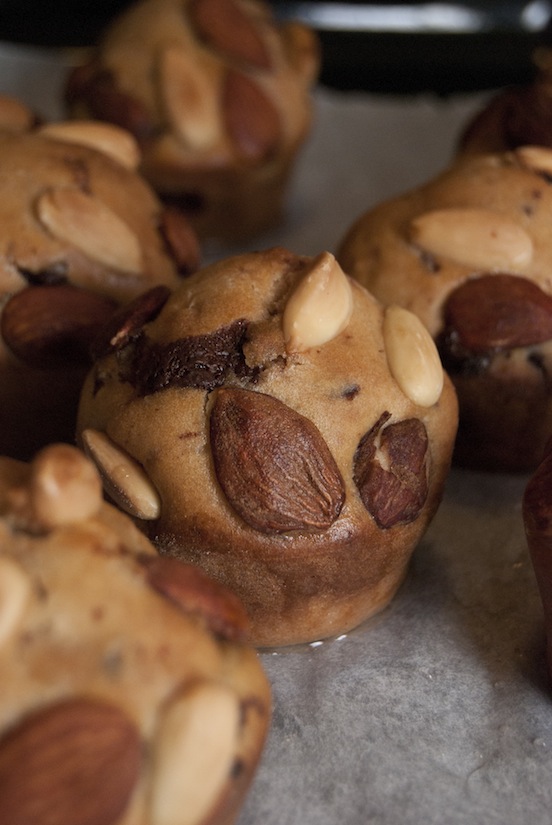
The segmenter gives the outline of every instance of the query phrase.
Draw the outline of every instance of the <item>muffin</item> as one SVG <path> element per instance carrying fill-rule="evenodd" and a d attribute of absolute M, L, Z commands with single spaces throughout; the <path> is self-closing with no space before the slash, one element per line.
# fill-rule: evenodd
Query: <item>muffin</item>
<path fill-rule="evenodd" d="M 172 559 L 161 559 L 128 517 L 102 501 L 101 484 L 94 466 L 74 446 L 53 444 L 41 451 L 29 465 L 9 458 L 0 459 L 0 777 L 3 818 L 5 822 L 122 825 L 227 824 L 234 821 L 251 780 L 263 746 L 270 717 L 270 691 L 256 654 L 245 641 L 245 613 L 235 598 L 198 571 Z"/>
<path fill-rule="evenodd" d="M 426 184 L 370 209 L 353 224 L 342 240 L 337 255 L 342 267 L 385 304 L 397 303 L 415 313 L 435 338 L 444 365 L 457 389 L 460 413 L 455 462 L 470 469 L 507 472 L 526 472 L 536 468 L 552 428 L 552 247 L 549 228 L 552 220 L 552 151 L 537 147 L 521 147 L 513 152 L 463 157 Z"/>
<path fill-rule="evenodd" d="M 443 371 L 432 339 L 415 316 L 397 307 L 385 311 L 367 291 L 346 277 L 329 252 L 310 258 L 278 248 L 223 259 L 191 276 L 169 298 L 155 319 L 143 324 L 127 317 L 119 335 L 110 327 L 83 389 L 78 420 L 78 440 L 98 466 L 111 499 L 130 514 L 163 554 L 194 563 L 236 593 L 250 614 L 252 643 L 266 647 L 306 642 L 346 632 L 388 604 L 405 576 L 412 551 L 428 526 L 442 495 L 457 426 L 456 396 Z"/>
<path fill-rule="evenodd" d="M 512 150 L 521 146 L 534 145 L 552 148 L 552 50 L 540 47 L 533 56 L 535 70 L 532 79 L 525 83 L 507 87 L 493 94 L 483 107 L 474 114 L 466 125 L 460 136 L 457 149 L 461 153 L 492 153 Z"/>
<path fill-rule="evenodd" d="M 0 453 L 27 460 L 44 445 L 56 441 L 73 441 L 77 403 L 83 379 L 91 364 L 88 348 L 97 330 L 116 309 L 155 285 L 163 291 L 177 286 L 183 275 L 199 267 L 198 239 L 183 215 L 163 206 L 154 192 L 136 171 L 140 151 L 131 135 L 115 126 L 97 123 L 55 123 L 21 129 L 2 127 L 0 118 Z"/>
<path fill-rule="evenodd" d="M 281 221 L 288 186 L 298 152 L 310 130 L 312 118 L 311 90 L 317 77 L 320 60 L 318 39 L 310 29 L 297 22 L 275 23 L 269 5 L 255 0 L 142 0 L 130 6 L 109 25 L 87 62 L 72 69 L 66 85 L 67 108 L 72 116 L 106 120 L 128 129 L 139 141 L 143 155 L 141 171 L 163 199 L 183 208 L 201 237 L 232 244 L 242 243 Z"/>

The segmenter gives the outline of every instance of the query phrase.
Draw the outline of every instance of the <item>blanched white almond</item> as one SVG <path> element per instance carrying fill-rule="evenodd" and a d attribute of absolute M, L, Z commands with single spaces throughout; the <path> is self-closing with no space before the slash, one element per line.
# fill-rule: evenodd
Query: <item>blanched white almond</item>
<path fill-rule="evenodd" d="M 84 520 L 94 515 L 98 510 L 102 502 L 102 487 L 99 475 L 93 463 L 80 452 L 70 445 L 57 444 L 48 446 L 39 452 L 33 460 L 30 487 L 31 506 L 37 522 L 43 527 L 47 529 Z"/>
<path fill-rule="evenodd" d="M 88 257 L 110 268 L 129 273 L 141 273 L 143 267 L 141 246 L 137 237 L 127 224 L 106 205 L 93 196 L 78 189 L 65 188 L 47 190 L 39 197 L 36 205 L 38 218 L 42 224 L 53 236 L 81 250 Z"/>
<path fill-rule="evenodd" d="M 454 261 L 464 266 L 487 271 L 506 270 L 510 272 L 523 271 L 531 261 L 533 253 L 533 244 L 531 238 L 521 225 L 507 216 L 493 211 L 481 208 L 451 208 L 426 212 L 413 220 L 410 226 L 410 238 L 413 243 L 437 257 L 441 256 Z"/>
<path fill-rule="evenodd" d="M 154 747 L 149 821 L 158 825 L 196 825 L 204 821 L 217 799 L 230 775 L 236 748 L 240 714 L 237 698 L 228 688 L 218 684 L 200 683 L 190 688 L 170 705 L 163 717 Z"/>
<path fill-rule="evenodd" d="M 165 49 L 160 57 L 159 78 L 160 93 L 168 119 L 178 136 L 193 150 L 207 149 L 217 141 L 221 131 L 220 108 L 214 85 L 210 77 L 197 61 L 197 56 L 190 55 L 182 48 L 172 46 Z"/>
<path fill-rule="evenodd" d="M 26 573 L 20 565 L 7 556 L 0 556 L 0 646 L 7 641 L 17 628 L 31 594 L 31 583 Z"/>
<path fill-rule="evenodd" d="M 552 150 L 541 146 L 528 145 L 517 148 L 515 153 L 521 164 L 531 170 L 549 175 L 552 175 Z"/>
<path fill-rule="evenodd" d="M 17 132 L 21 132 L 25 131 L 31 127 L 34 121 L 34 115 L 31 109 L 21 101 L 15 98 L 5 95 L 0 95 L 0 128 L 10 131 Z"/>
<path fill-rule="evenodd" d="M 314 258 L 307 272 L 295 288 L 288 300 L 283 313 L 282 326 L 287 351 L 291 353 L 305 351 L 312 347 L 320 346 L 330 341 L 342 332 L 349 322 L 353 307 L 353 300 L 351 286 L 347 277 L 332 254 L 328 252 L 323 252 Z"/>
<path fill-rule="evenodd" d="M 104 153 L 126 167 L 133 170 L 140 164 L 141 154 L 138 144 L 133 135 L 129 132 L 115 125 L 103 121 L 65 121 L 48 123 L 40 127 L 39 132 L 53 139 L 86 146 Z"/>
<path fill-rule="evenodd" d="M 159 516 L 161 507 L 159 494 L 139 463 L 104 433 L 93 429 L 85 429 L 81 435 L 85 452 L 92 458 L 99 470 L 106 492 L 120 508 L 132 516 L 145 520 L 153 520 Z"/>
<path fill-rule="evenodd" d="M 383 323 L 383 332 L 385 349 L 390 372 L 404 394 L 413 402 L 428 408 L 437 402 L 443 389 L 444 375 L 439 355 L 435 343 L 427 330 L 417 316 L 400 306 L 392 305 L 386 308 Z"/>

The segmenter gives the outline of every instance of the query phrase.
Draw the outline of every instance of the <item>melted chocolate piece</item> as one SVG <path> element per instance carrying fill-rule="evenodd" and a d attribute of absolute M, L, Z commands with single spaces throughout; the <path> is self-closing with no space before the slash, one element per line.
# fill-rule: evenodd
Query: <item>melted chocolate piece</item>
<path fill-rule="evenodd" d="M 247 330 L 247 321 L 240 319 L 209 334 L 187 337 L 165 344 L 160 344 L 142 336 L 138 339 L 129 379 L 138 389 L 142 395 L 148 395 L 171 387 L 196 388 L 209 391 L 223 384 L 229 373 L 246 374 L 247 370 L 242 350 Z"/>

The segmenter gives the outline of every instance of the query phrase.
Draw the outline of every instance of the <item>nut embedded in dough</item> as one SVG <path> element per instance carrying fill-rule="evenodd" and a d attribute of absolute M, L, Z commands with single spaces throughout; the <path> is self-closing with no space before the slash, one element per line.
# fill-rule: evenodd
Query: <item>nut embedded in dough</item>
<path fill-rule="evenodd" d="M 91 429 L 86 429 L 82 434 L 83 447 L 99 469 L 106 490 L 112 499 L 127 513 L 137 518 L 148 520 L 156 519 L 160 515 L 161 502 L 157 491 L 140 465 L 133 458 L 120 448 L 104 433 Z"/>
<path fill-rule="evenodd" d="M 345 633 L 388 604 L 403 580 L 411 553 L 435 513 L 449 466 L 457 423 L 456 398 L 450 382 L 425 349 L 416 365 L 415 385 L 404 392 L 390 370 L 383 331 L 384 309 L 366 290 L 350 283 L 328 253 L 311 258 L 277 248 L 223 259 L 193 274 L 170 296 L 157 315 L 128 337 L 122 334 L 120 349 L 103 351 L 89 375 L 82 392 L 77 432 L 83 442 L 90 427 L 104 432 L 144 470 L 163 501 L 157 519 L 138 523 L 163 554 L 191 561 L 237 594 L 250 615 L 252 641 L 259 646 L 294 644 Z M 325 284 L 339 297 L 321 301 L 323 339 L 298 353 L 287 351 L 283 319 L 297 295 L 309 330 L 311 297 L 318 304 L 318 277 Z M 419 400 L 412 400 L 429 363 Z M 337 306 L 338 327 L 332 327 L 331 306 Z"/>
<path fill-rule="evenodd" d="M 289 353 L 302 352 L 312 347 L 322 346 L 344 330 L 351 316 L 353 300 L 351 287 L 347 277 L 331 253 L 323 252 L 313 260 L 311 265 L 287 301 L 282 318 L 282 324 L 286 348 Z"/>
<path fill-rule="evenodd" d="M 437 402 L 443 390 L 444 379 L 441 361 L 435 344 L 426 328 L 414 314 L 397 305 L 391 305 L 385 309 L 383 328 L 385 347 L 391 373 L 405 394 L 415 403 L 429 407 Z"/>
<path fill-rule="evenodd" d="M 153 769 L 149 804 L 151 820 L 156 825 L 193 825 L 204 821 L 220 796 L 233 765 L 240 721 L 240 708 L 235 695 L 222 685 L 200 682 L 189 687 L 183 695 L 173 699 L 163 713 L 156 736 L 152 757 Z"/>
<path fill-rule="evenodd" d="M 533 253 L 533 244 L 531 238 L 517 220 L 489 209 L 475 208 L 450 208 L 432 210 L 415 217 L 410 224 L 410 240 L 437 258 L 448 258 L 471 269 L 488 270 L 505 270 L 513 272 L 523 272 L 531 262 Z"/>

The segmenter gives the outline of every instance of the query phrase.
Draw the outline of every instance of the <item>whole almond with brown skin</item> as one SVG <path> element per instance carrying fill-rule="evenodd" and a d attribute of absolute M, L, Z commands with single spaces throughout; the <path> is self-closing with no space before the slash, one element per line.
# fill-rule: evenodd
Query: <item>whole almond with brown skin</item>
<path fill-rule="evenodd" d="M 72 363 L 88 363 L 90 359 L 88 350 L 98 331 L 115 310 L 116 304 L 106 297 L 68 284 L 31 286 L 13 295 L 5 305 L 0 321 L 0 331 L 5 343 L 16 356 L 28 364 L 41 367 Z"/>
<path fill-rule="evenodd" d="M 234 70 L 228 70 L 223 84 L 222 101 L 223 116 L 227 131 L 241 155 L 248 160 L 259 161 L 270 156 L 277 147 L 280 136 L 280 116 L 273 104 L 261 89 L 258 84 L 244 74 Z"/>
<path fill-rule="evenodd" d="M 453 333 L 462 347 L 473 353 L 482 353 L 490 350 L 529 346 L 552 339 L 552 298 L 533 282 L 521 277 L 505 274 L 492 274 L 468 280 L 450 294 L 444 309 L 445 330 Z"/>
<path fill-rule="evenodd" d="M 147 571 L 147 579 L 152 587 L 176 605 L 186 614 L 195 615 L 204 620 L 210 630 L 223 638 L 234 641 L 244 641 L 247 634 L 248 618 L 245 609 L 239 599 L 233 593 L 205 574 L 202 570 L 183 563 L 177 559 L 165 556 L 148 557 L 142 559 Z"/>
<path fill-rule="evenodd" d="M 247 16 L 236 0 L 193 0 L 190 6 L 191 18 L 200 37 L 212 47 L 231 59 L 240 61 L 260 69 L 268 70 L 270 66 L 270 58 L 262 38 L 254 21 Z"/>
<path fill-rule="evenodd" d="M 398 524 L 410 523 L 415 520 L 423 507 L 428 493 L 427 469 L 428 437 L 423 423 L 417 419 L 408 419 L 385 426 L 390 414 L 385 412 L 361 441 L 354 458 L 354 479 L 365 507 L 381 529 L 388 529 Z"/>
<path fill-rule="evenodd" d="M 170 296 L 170 288 L 164 285 L 158 285 L 148 290 L 115 311 L 100 329 L 91 346 L 91 354 L 93 359 L 97 359 L 112 352 L 122 349 L 137 335 L 145 324 L 155 319 Z"/>
<path fill-rule="evenodd" d="M 345 497 L 344 483 L 334 458 L 320 432 L 312 422 L 282 402 L 266 394 L 233 388 L 221 388 L 216 391 L 210 417 L 210 438 L 216 476 L 229 503 L 245 522 L 261 532 L 314 531 L 328 529 L 340 514 Z"/>
<path fill-rule="evenodd" d="M 186 276 L 197 270 L 200 264 L 201 252 L 198 238 L 187 217 L 178 207 L 166 205 L 163 210 L 160 217 L 160 230 L 169 252 L 176 264 L 180 276 Z"/>
<path fill-rule="evenodd" d="M 121 710 L 111 705 L 90 699 L 76 698 L 49 706 L 27 717 L 7 734 L 0 743 L 0 792 L 2 821 L 11 825 L 114 825 L 125 810 L 139 775 L 142 756 L 140 739 L 137 729 Z"/>

